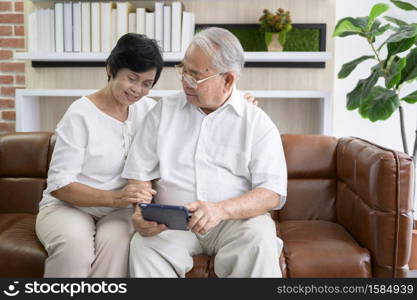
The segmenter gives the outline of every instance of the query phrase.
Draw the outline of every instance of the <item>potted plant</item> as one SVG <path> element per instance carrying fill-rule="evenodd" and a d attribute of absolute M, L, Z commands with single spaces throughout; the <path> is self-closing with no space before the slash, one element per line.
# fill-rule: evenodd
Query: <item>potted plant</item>
<path fill-rule="evenodd" d="M 369 77 L 359 80 L 355 88 L 347 94 L 347 110 L 358 110 L 361 116 L 373 122 L 388 119 L 398 108 L 400 115 L 400 126 L 404 152 L 408 154 L 408 150 L 404 126 L 404 120 L 402 103 L 406 102 L 412 104 L 417 103 L 417 90 L 407 95 L 401 93 L 401 88 L 405 85 L 410 84 L 417 79 L 417 23 L 409 24 L 402 20 L 385 15 L 384 20 L 388 22 L 384 24 L 379 17 L 390 9 L 389 4 L 379 3 L 374 5 L 368 16 L 354 18 L 350 17 L 340 19 L 335 28 L 333 36 L 338 37 L 356 36 L 366 39 L 370 47 L 370 53 L 344 64 L 338 74 L 339 79 L 347 78 L 357 66 L 364 61 L 371 59 L 376 62 L 370 69 Z M 416 6 L 408 2 L 390 0 L 394 5 L 411 13 L 417 10 Z M 387 39 L 380 41 L 379 37 L 387 31 L 392 31 Z M 416 161 L 417 143 L 416 137 L 412 156 Z"/>
<path fill-rule="evenodd" d="M 263 10 L 263 15 L 259 19 L 261 27 L 260 29 L 265 32 L 265 41 L 269 51 L 282 51 L 285 44 L 286 38 L 287 33 L 292 29 L 292 23 L 291 19 L 290 12 L 283 9 L 279 8 L 274 15 L 267 9 Z"/>

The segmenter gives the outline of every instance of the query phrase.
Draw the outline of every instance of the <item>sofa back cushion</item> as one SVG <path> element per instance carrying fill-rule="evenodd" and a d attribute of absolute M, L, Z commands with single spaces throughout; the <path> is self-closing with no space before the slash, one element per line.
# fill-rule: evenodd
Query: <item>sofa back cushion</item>
<path fill-rule="evenodd" d="M 288 171 L 288 191 L 287 202 L 283 209 L 274 215 L 282 221 L 289 220 L 319 220 L 334 221 L 336 217 L 335 209 L 336 191 L 336 151 L 337 139 L 333 137 L 305 135 L 282 135 L 283 144 Z M 19 212 L 36 213 L 46 184 L 47 172 L 55 141 L 55 137 L 50 133 L 16 133 L 0 136 L 0 196 L 0 212 L 6 213 Z"/>
<path fill-rule="evenodd" d="M 278 212 L 274 214 L 280 221 L 293 220 L 315 220 L 336 221 L 336 209 L 335 211 L 337 181 L 336 178 L 336 153 L 337 139 L 333 137 L 314 135 L 291 135 L 283 134 L 282 139 L 286 160 L 288 172 L 288 188 L 287 201 L 283 208 Z"/>
<path fill-rule="evenodd" d="M 38 204 L 42 196 L 42 192 L 45 188 L 48 166 L 48 154 L 50 151 L 50 139 L 51 133 L 13 133 L 0 136 L 0 213 L 37 213 L 38 209 Z"/>

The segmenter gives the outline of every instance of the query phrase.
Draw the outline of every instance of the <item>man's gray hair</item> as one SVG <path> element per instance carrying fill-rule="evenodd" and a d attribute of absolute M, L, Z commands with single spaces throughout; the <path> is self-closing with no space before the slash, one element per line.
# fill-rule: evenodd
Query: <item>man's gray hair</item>
<path fill-rule="evenodd" d="M 217 72 L 234 72 L 239 76 L 244 64 L 244 52 L 241 44 L 237 38 L 229 31 L 225 29 L 216 27 L 212 27 L 205 29 L 196 34 L 191 42 L 190 46 L 193 45 L 197 46 L 210 57 L 212 57 L 212 64 Z"/>

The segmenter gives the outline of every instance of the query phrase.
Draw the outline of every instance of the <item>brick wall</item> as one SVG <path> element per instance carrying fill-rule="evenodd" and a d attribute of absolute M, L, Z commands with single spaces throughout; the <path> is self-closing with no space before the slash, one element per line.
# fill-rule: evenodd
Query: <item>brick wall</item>
<path fill-rule="evenodd" d="M 25 82 L 25 73 L 24 75 L 25 66 L 23 62 L 13 60 L 13 53 L 18 50 L 23 52 L 24 48 L 24 12 L 22 0 L 0 0 L 0 134 L 7 132 L 11 132 L 15 131 L 15 88 L 24 88 Z"/>

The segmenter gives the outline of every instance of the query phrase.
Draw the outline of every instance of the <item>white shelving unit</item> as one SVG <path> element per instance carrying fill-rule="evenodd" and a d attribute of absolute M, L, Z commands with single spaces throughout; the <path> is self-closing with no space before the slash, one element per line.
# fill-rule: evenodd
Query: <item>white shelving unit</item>
<path fill-rule="evenodd" d="M 40 131 L 40 97 L 73 97 L 75 98 L 90 94 L 96 91 L 88 89 L 16 89 L 16 131 L 21 132 L 27 132 Z M 257 99 L 267 98 L 286 99 L 315 99 L 311 101 L 320 101 L 321 113 L 321 128 L 320 133 L 326 135 L 332 135 L 332 114 L 331 97 L 330 93 L 319 91 L 298 91 L 292 90 L 288 91 L 280 90 L 248 90 Z M 177 90 L 152 90 L 148 96 L 158 98 L 163 97 L 179 91 Z"/>
<path fill-rule="evenodd" d="M 245 52 L 245 60 L 248 62 L 324 62 L 332 58 L 331 52 Z M 14 57 L 17 60 L 21 60 L 40 61 L 44 62 L 51 61 L 69 62 L 73 61 L 94 62 L 104 62 L 110 53 L 51 53 L 29 52 L 15 52 Z M 163 54 L 164 61 L 169 62 L 181 61 L 183 59 L 184 53 L 180 52 L 168 52 Z"/>

